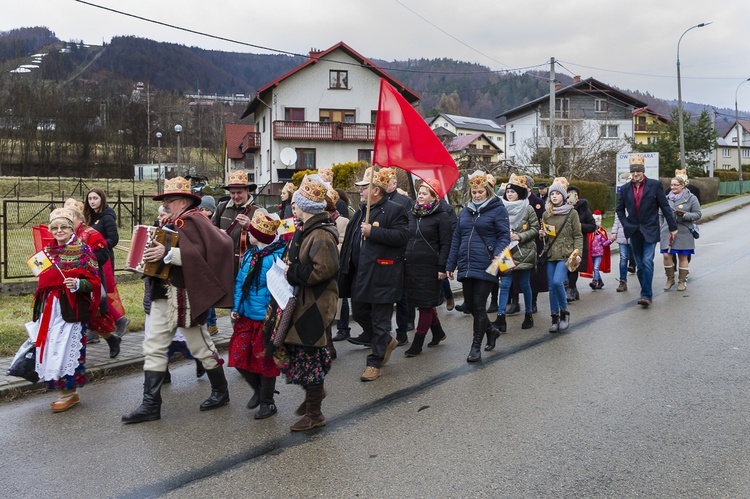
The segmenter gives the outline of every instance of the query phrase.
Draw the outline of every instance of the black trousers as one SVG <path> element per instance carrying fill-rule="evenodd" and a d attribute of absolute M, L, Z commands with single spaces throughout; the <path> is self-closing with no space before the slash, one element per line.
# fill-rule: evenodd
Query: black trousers
<path fill-rule="evenodd" d="M 386 348 L 391 339 L 390 333 L 393 311 L 393 303 L 377 304 L 363 302 L 359 302 L 352 300 L 351 307 L 352 315 L 355 320 L 363 329 L 364 333 L 372 338 L 372 349 L 371 353 L 367 358 L 367 365 L 380 368 L 385 354 Z"/>

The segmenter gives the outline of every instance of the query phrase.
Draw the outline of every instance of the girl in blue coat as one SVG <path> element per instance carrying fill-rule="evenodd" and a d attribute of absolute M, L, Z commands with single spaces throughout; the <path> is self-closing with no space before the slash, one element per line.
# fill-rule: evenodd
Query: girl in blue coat
<path fill-rule="evenodd" d="M 229 366 L 236 368 L 252 388 L 254 393 L 247 405 L 248 409 L 261 408 L 254 414 L 255 419 L 263 419 L 276 414 L 277 410 L 274 403 L 274 395 L 276 378 L 280 373 L 272 357 L 266 354 L 269 338 L 264 338 L 264 321 L 271 298 L 266 279 L 266 274 L 277 258 L 281 258 L 285 248 L 285 241 L 275 235 L 281 220 L 275 215 L 269 215 L 264 209 L 256 209 L 248 229 L 248 237 L 251 247 L 243 256 L 235 282 L 234 305 L 231 315 L 234 328 L 229 347 Z"/>
<path fill-rule="evenodd" d="M 460 214 L 453 236 L 446 268 L 448 278 L 452 280 L 455 275 L 462 284 L 466 308 L 470 310 L 473 317 L 473 338 L 467 362 L 478 362 L 481 358 L 481 345 L 483 337 L 487 332 L 487 350 L 493 349 L 500 332 L 491 326 L 486 310 L 487 298 L 494 285 L 498 283 L 498 278 L 486 271 L 493 259 L 501 253 L 510 243 L 510 234 L 508 214 L 502 202 L 494 194 L 494 176 L 476 170 L 469 178 L 472 199 Z"/>

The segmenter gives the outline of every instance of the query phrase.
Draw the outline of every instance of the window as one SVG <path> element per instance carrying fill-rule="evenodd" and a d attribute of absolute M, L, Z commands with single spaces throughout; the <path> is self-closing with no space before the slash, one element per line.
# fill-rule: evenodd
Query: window
<path fill-rule="evenodd" d="M 750 158 L 750 149 L 742 149 L 742 157 L 745 158 Z"/>
<path fill-rule="evenodd" d="M 722 148 L 722 157 L 727 158 L 731 157 L 731 152 L 729 148 Z"/>
<path fill-rule="evenodd" d="M 647 139 L 647 143 L 650 144 L 655 143 L 657 141 L 657 137 L 648 137 Z"/>
<path fill-rule="evenodd" d="M 736 136 L 731 138 L 731 142 L 736 144 L 737 142 L 737 138 Z"/>
<path fill-rule="evenodd" d="M 297 161 L 295 165 L 295 169 L 316 169 L 316 149 L 310 149 L 296 148 L 297 157 Z"/>
<path fill-rule="evenodd" d="M 510 134 L 509 141 L 509 145 L 515 145 L 515 131 L 511 131 Z"/>
<path fill-rule="evenodd" d="M 618 138 L 618 125 L 601 125 L 601 138 Z"/>
<path fill-rule="evenodd" d="M 604 99 L 595 99 L 595 112 L 600 113 L 604 113 L 608 111 L 608 102 Z"/>
<path fill-rule="evenodd" d="M 342 70 L 330 70 L 329 74 L 330 78 L 329 89 L 348 89 L 348 71 Z"/>
<path fill-rule="evenodd" d="M 355 111 L 353 110 L 322 109 L 319 112 L 319 121 L 323 123 L 339 122 L 348 123 L 355 123 Z"/>
<path fill-rule="evenodd" d="M 266 131 L 266 116 L 263 116 L 263 120 L 262 131 L 264 134 Z"/>
<path fill-rule="evenodd" d="M 376 124 L 377 116 L 377 110 L 373 110 L 372 112 L 371 110 L 370 123 L 372 124 Z"/>
<path fill-rule="evenodd" d="M 565 118 L 569 118 L 569 110 L 570 106 L 568 98 L 557 98 L 555 101 L 555 113 L 556 117 Z"/>
<path fill-rule="evenodd" d="M 731 166 L 727 164 L 722 164 L 722 169 L 725 170 L 730 170 L 731 168 Z"/>
<path fill-rule="evenodd" d="M 288 107 L 290 108 L 285 108 L 285 121 L 305 121 L 305 108 L 294 108 Z"/>
<path fill-rule="evenodd" d="M 252 154 L 246 154 L 244 160 L 245 158 L 245 164 L 244 169 L 249 170 L 254 170 L 254 155 Z"/>
<path fill-rule="evenodd" d="M 358 161 L 366 162 L 369 164 L 373 163 L 372 162 L 372 158 L 373 150 L 369 149 L 359 149 L 357 155 Z"/>

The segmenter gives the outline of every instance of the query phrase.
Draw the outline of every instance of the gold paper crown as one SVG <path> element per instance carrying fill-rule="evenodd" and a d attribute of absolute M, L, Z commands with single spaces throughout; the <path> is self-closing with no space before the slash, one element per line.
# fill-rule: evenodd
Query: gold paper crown
<path fill-rule="evenodd" d="M 634 165 L 638 165 L 643 166 L 645 163 L 645 159 L 643 155 L 631 155 L 629 159 L 629 165 L 633 166 Z"/>
<path fill-rule="evenodd" d="M 508 184 L 520 187 L 526 189 L 527 189 L 526 177 L 521 175 L 511 174 Z"/>
<path fill-rule="evenodd" d="M 337 191 L 331 187 L 327 189 L 326 194 L 327 199 L 329 200 L 335 205 L 338 201 L 340 197 Z"/>
<path fill-rule="evenodd" d="M 322 168 L 318 170 L 318 174 L 323 180 L 324 181 L 330 183 L 333 181 L 333 170 L 329 168 Z"/>
<path fill-rule="evenodd" d="M 483 172 L 477 170 L 469 176 L 468 180 L 469 180 L 470 189 L 481 189 L 486 187 L 488 183 L 487 175 Z"/>
<path fill-rule="evenodd" d="M 75 213 L 73 215 L 78 214 L 82 215 L 84 211 L 84 205 L 82 202 L 78 201 L 73 198 L 66 199 L 64 204 L 64 208 L 69 209 Z"/>
<path fill-rule="evenodd" d="M 229 173 L 229 183 L 224 187 L 228 188 L 233 187 L 246 187 L 253 186 L 255 185 L 248 182 L 248 175 L 246 171 L 242 170 L 237 170 Z"/>
<path fill-rule="evenodd" d="M 164 189 L 164 195 L 171 194 L 187 194 L 192 195 L 191 185 L 189 180 L 182 177 L 174 177 L 174 178 L 165 180 Z"/>
<path fill-rule="evenodd" d="M 441 189 L 441 184 L 439 180 L 435 178 L 429 178 L 425 179 L 420 187 L 423 186 L 427 188 L 431 191 L 433 196 L 437 196 Z"/>
<path fill-rule="evenodd" d="M 689 181 L 688 179 L 687 170 L 681 169 L 675 169 L 675 178 L 681 180 L 684 185 L 688 185 Z"/>
<path fill-rule="evenodd" d="M 327 188 L 322 182 L 322 179 L 317 175 L 306 175 L 303 179 L 300 186 L 299 193 L 306 198 L 317 203 L 324 202 L 326 194 Z"/>
<path fill-rule="evenodd" d="M 54 210 L 50 213 L 49 223 L 51 223 L 57 219 L 64 219 L 70 222 L 71 226 L 74 221 L 74 217 L 73 213 L 70 209 L 66 208 L 58 208 Z"/>
<path fill-rule="evenodd" d="M 387 186 L 391 177 L 390 168 L 383 168 L 373 173 L 373 167 L 368 167 L 365 171 L 362 181 L 354 183 L 358 186 L 364 186 L 369 184 L 371 176 L 373 185 L 384 189 L 388 187 Z"/>
<path fill-rule="evenodd" d="M 281 222 L 277 215 L 269 215 L 267 211 L 263 209 L 255 209 L 251 222 L 253 228 L 266 235 L 271 236 L 275 235 L 278 228 Z"/>
<path fill-rule="evenodd" d="M 563 177 L 555 177 L 552 183 L 556 183 L 562 185 L 567 192 L 569 185 L 567 178 Z"/>
<path fill-rule="evenodd" d="M 387 168 L 381 168 L 381 170 L 380 171 L 387 175 L 389 180 L 394 179 L 397 177 L 397 173 L 395 168 L 385 167 Z"/>
<path fill-rule="evenodd" d="M 282 192 L 286 191 L 287 192 L 291 195 L 292 194 L 296 191 L 296 187 L 292 182 L 288 182 L 282 187 Z"/>
<path fill-rule="evenodd" d="M 496 180 L 494 176 L 488 173 L 486 175 L 486 179 L 488 184 L 494 187 L 496 183 Z"/>

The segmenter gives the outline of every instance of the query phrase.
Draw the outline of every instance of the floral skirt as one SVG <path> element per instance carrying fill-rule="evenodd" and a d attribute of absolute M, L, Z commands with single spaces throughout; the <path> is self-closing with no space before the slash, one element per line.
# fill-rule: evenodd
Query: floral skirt
<path fill-rule="evenodd" d="M 331 355 L 330 348 L 327 346 L 320 348 L 288 344 L 284 344 L 289 356 L 289 365 L 286 371 L 287 383 L 295 384 L 304 386 L 311 385 L 322 384 L 326 375 L 330 371 L 331 363 Z"/>
<path fill-rule="evenodd" d="M 234 326 L 233 334 L 230 340 L 228 356 L 229 360 L 228 366 L 259 374 L 264 377 L 277 377 L 280 373 L 272 357 L 266 355 L 267 352 L 263 335 L 263 321 L 255 321 L 241 316 Z"/>

